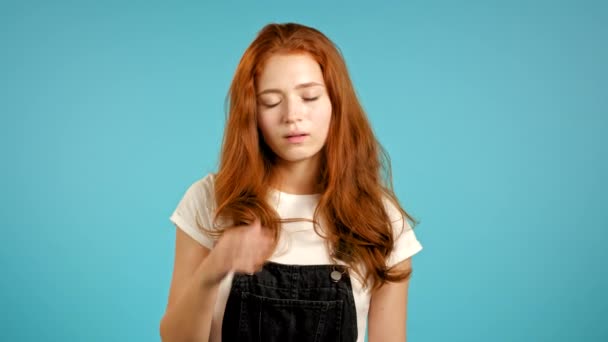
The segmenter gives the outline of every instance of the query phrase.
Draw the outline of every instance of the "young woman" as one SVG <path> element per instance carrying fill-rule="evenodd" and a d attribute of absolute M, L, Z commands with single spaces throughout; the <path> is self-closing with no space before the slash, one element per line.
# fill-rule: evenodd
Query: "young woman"
<path fill-rule="evenodd" d="M 170 219 L 177 227 L 175 261 L 167 308 L 159 327 L 163 342 L 194 341 L 363 341 L 367 327 L 370 342 L 405 341 L 408 282 L 412 271 L 411 256 L 423 249 L 408 222 L 416 223 L 400 206 L 391 186 L 390 167 L 357 98 L 344 61 L 338 49 L 325 35 L 313 28 L 291 23 L 266 25 L 246 51 L 237 68 L 229 93 L 229 110 L 218 172 L 201 178 L 189 187 Z"/>

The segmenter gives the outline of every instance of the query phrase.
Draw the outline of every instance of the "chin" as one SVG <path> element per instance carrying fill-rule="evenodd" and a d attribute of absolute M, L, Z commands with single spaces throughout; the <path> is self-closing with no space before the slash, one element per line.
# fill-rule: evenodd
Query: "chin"
<path fill-rule="evenodd" d="M 285 156 L 287 157 L 281 158 L 284 162 L 294 163 L 306 161 L 312 159 L 312 157 L 289 157 Z"/>
<path fill-rule="evenodd" d="M 310 160 L 314 159 L 317 155 L 317 153 L 303 153 L 301 154 L 287 154 L 279 155 L 279 156 L 283 161 L 291 163 L 301 162 Z"/>

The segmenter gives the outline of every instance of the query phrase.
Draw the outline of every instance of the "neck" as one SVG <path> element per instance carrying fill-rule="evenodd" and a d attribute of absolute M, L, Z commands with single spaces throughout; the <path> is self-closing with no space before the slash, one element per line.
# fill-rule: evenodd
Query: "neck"
<path fill-rule="evenodd" d="M 308 160 L 297 162 L 285 162 L 277 164 L 274 166 L 271 184 L 277 189 L 283 192 L 294 194 L 314 194 L 319 192 L 318 183 L 319 161 L 317 157 L 312 160 Z"/>

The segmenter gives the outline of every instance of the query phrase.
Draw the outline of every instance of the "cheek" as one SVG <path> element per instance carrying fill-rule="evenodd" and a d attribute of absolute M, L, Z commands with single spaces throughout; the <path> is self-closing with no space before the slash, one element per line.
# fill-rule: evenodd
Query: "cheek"
<path fill-rule="evenodd" d="M 326 131 L 330 128 L 329 127 L 332 115 L 332 108 L 331 103 L 327 102 L 317 113 L 317 117 L 316 120 L 318 123 L 318 127 L 323 130 Z"/>
<path fill-rule="evenodd" d="M 258 118 L 258 128 L 260 131 L 264 139 L 267 140 L 270 138 L 270 134 L 272 130 L 272 125 L 268 117 L 268 116 L 263 115 L 259 115 Z"/>

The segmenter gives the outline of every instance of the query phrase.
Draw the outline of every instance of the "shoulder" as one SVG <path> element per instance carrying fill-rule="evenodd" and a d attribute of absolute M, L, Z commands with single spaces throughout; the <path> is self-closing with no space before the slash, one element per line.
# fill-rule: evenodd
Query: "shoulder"
<path fill-rule="evenodd" d="M 192 185 L 192 187 L 199 189 L 201 191 L 209 192 L 214 190 L 215 177 L 215 173 L 209 173 L 195 181 Z"/>
<path fill-rule="evenodd" d="M 188 188 L 170 218 L 173 223 L 191 237 L 207 248 L 212 248 L 214 243 L 213 236 L 209 235 L 209 230 L 214 228 L 214 213 L 216 207 L 214 189 L 214 174 L 207 174 L 207 175 L 194 181 Z"/>
<path fill-rule="evenodd" d="M 190 185 L 185 192 L 178 206 L 175 211 L 176 216 L 180 216 L 188 218 L 194 218 L 198 224 L 206 228 L 211 228 L 212 219 L 216 206 L 214 184 L 215 174 L 209 173 L 190 184 Z"/>
<path fill-rule="evenodd" d="M 394 229 L 395 228 L 402 228 L 409 227 L 406 217 L 405 213 L 402 208 L 397 198 L 393 198 L 387 194 L 384 194 L 382 199 L 383 201 L 384 209 Z"/>
<path fill-rule="evenodd" d="M 391 224 L 394 241 L 394 250 L 387 261 L 388 267 L 393 266 L 402 261 L 412 256 L 422 250 L 422 246 L 418 240 L 413 228 L 409 222 L 409 218 L 399 204 L 398 200 L 387 195 L 383 199 L 386 212 Z"/>
<path fill-rule="evenodd" d="M 205 201 L 207 202 L 214 201 L 215 193 L 214 186 L 215 176 L 212 172 L 193 182 L 186 191 L 185 198 L 195 202 L 200 202 Z"/>

